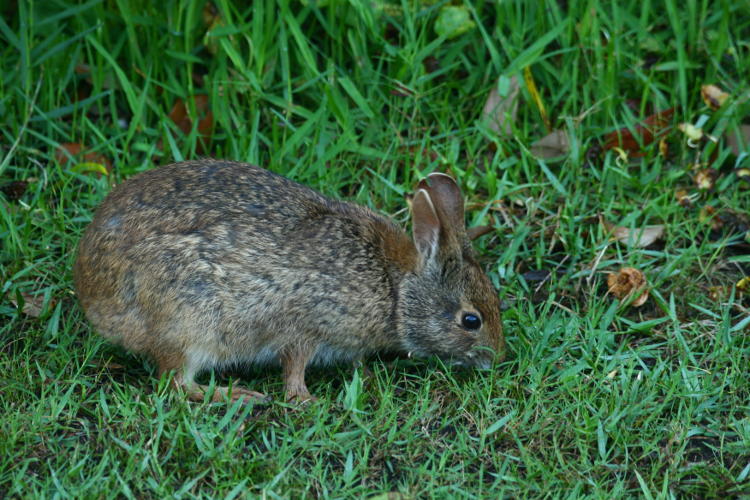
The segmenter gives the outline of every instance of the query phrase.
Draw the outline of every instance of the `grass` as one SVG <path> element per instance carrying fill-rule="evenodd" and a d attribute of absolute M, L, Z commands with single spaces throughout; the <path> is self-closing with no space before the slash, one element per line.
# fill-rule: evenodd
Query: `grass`
<path fill-rule="evenodd" d="M 477 26 L 452 39 L 437 36 L 433 27 L 446 1 L 384 4 L 377 2 L 217 2 L 204 13 L 204 2 L 91 1 L 12 2 L 0 8 L 0 188 L 0 497 L 270 497 L 474 498 L 479 497 L 736 497 L 750 495 L 750 345 L 747 296 L 733 285 L 750 272 L 747 186 L 732 169 L 740 165 L 724 138 L 750 115 L 747 97 L 750 75 L 750 9 L 742 2 L 602 2 L 454 2 L 469 11 Z M 189 403 L 171 392 L 148 363 L 102 341 L 85 322 L 72 290 L 70 271 L 78 237 L 112 184 L 161 163 L 204 155 L 258 163 L 330 195 L 369 205 L 408 226 L 404 197 L 419 178 L 434 170 L 450 171 L 464 188 L 471 224 L 492 224 L 495 230 L 475 244 L 502 297 L 510 358 L 489 372 L 461 371 L 432 360 L 372 359 L 369 378 L 346 367 L 312 370 L 307 380 L 318 401 L 302 407 L 282 403 L 279 371 L 215 375 L 278 397 L 266 407 Z M 480 118 L 484 102 L 500 76 L 522 75 L 528 67 L 553 128 L 568 131 L 572 146 L 561 160 L 537 160 L 527 148 L 549 132 L 525 82 L 511 137 L 496 136 Z M 669 152 L 662 156 L 656 143 L 636 148 L 596 152 L 604 135 L 623 128 L 634 130 L 649 114 L 674 107 L 670 124 L 704 121 L 703 130 L 722 139 L 691 147 L 676 127 L 666 136 Z M 650 298 L 638 309 L 607 295 L 607 275 L 624 265 L 643 270 L 651 286 Z M 598 216 L 624 227 L 664 224 L 664 238 L 644 249 L 613 241 L 598 222 Z M 709 109 L 699 95 L 703 83 L 717 83 L 734 96 L 716 112 Z M 713 189 L 697 189 L 692 178 L 696 163 L 718 175 Z M 94 153 L 87 157 L 56 154 L 61 143 L 78 143 Z M 182 130 L 169 115 L 178 99 L 187 104 Z M 682 188 L 692 201 L 681 205 L 674 194 Z M 97 175 L 107 158 L 113 166 L 108 176 Z M 208 95 L 207 107 L 192 97 Z"/>

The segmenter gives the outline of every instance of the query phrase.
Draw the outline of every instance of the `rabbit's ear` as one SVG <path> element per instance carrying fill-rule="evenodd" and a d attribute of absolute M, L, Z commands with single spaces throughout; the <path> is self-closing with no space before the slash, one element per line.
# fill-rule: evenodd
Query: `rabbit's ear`
<path fill-rule="evenodd" d="M 419 183 L 418 188 L 428 191 L 440 224 L 440 253 L 443 257 L 461 255 L 466 248 L 470 246 L 465 230 L 463 198 L 460 189 L 452 177 L 441 173 L 433 173 Z"/>
<path fill-rule="evenodd" d="M 439 243 L 441 225 L 433 203 L 431 197 L 426 189 L 418 189 L 412 201 L 412 213 L 413 237 L 415 245 L 421 257 L 427 260 L 431 259 L 436 254 Z"/>
<path fill-rule="evenodd" d="M 428 188 L 439 217 L 445 226 L 444 231 L 453 232 L 458 236 L 465 235 L 464 207 L 464 201 L 460 189 L 455 181 L 451 176 L 441 173 L 433 173 L 427 176 Z"/>

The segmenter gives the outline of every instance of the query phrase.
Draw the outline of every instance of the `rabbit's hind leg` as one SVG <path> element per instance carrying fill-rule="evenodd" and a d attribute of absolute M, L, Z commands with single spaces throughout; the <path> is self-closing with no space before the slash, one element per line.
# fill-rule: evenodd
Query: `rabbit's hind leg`
<path fill-rule="evenodd" d="M 160 373 L 174 371 L 172 382 L 172 387 L 177 390 L 186 394 L 190 400 L 200 402 L 204 401 L 206 394 L 212 390 L 210 386 L 199 384 L 194 381 L 194 378 L 200 368 L 193 365 L 183 363 L 177 366 L 167 363 L 159 363 L 159 369 Z M 269 398 L 262 393 L 235 386 L 229 387 L 215 386 L 210 396 L 212 402 L 223 402 L 228 399 L 233 402 L 239 400 L 244 400 L 245 402 L 256 401 L 260 401 L 267 402 Z"/>

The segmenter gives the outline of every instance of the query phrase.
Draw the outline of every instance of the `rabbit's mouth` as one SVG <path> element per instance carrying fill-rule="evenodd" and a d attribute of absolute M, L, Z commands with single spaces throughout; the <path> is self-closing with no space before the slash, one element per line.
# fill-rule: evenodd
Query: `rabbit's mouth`
<path fill-rule="evenodd" d="M 464 358 L 458 358 L 453 356 L 449 358 L 450 363 L 455 366 L 484 370 L 491 369 L 493 364 L 493 358 L 486 350 L 482 349 L 483 350 L 472 350 L 466 353 Z"/>

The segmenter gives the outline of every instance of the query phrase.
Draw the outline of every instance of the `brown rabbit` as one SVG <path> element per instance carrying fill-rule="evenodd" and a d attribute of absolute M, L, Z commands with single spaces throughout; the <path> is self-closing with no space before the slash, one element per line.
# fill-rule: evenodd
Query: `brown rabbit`
<path fill-rule="evenodd" d="M 106 338 L 155 360 L 161 373 L 175 371 L 173 382 L 193 399 L 203 399 L 206 388 L 193 382 L 197 372 L 234 364 L 282 364 L 288 399 L 310 399 L 304 376 L 307 365 L 354 361 L 377 351 L 401 351 L 423 356 L 436 355 L 453 362 L 487 367 L 505 354 L 497 293 L 475 260 L 465 229 L 463 199 L 454 179 L 444 174 L 432 174 L 418 184 L 412 205 L 413 242 L 396 224 L 362 206 L 328 199 L 317 192 L 259 167 L 230 161 L 200 160 L 168 165 L 139 174 L 116 187 L 102 203 L 79 245 L 74 271 L 76 292 L 90 322 Z M 216 389 L 213 399 L 265 396 L 239 387 Z"/>

